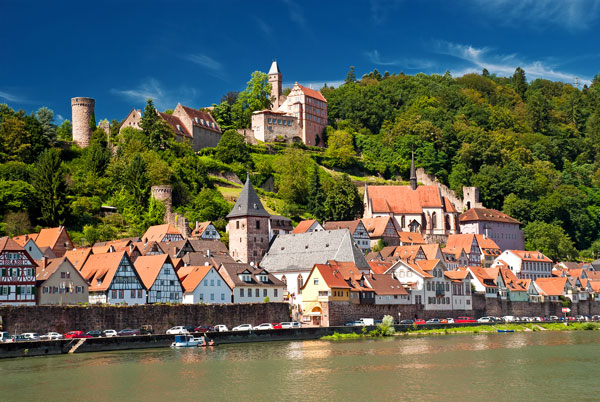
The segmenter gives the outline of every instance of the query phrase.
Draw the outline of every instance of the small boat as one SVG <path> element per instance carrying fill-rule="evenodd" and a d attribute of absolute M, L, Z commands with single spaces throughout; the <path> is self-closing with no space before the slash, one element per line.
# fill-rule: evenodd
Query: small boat
<path fill-rule="evenodd" d="M 171 345 L 171 348 L 180 348 L 201 347 L 206 346 L 206 342 L 204 336 L 198 337 L 194 337 L 191 335 L 176 335 L 174 341 Z"/>
<path fill-rule="evenodd" d="M 511 333 L 515 332 L 514 330 L 506 329 L 497 329 L 497 332 L 500 333 Z"/>

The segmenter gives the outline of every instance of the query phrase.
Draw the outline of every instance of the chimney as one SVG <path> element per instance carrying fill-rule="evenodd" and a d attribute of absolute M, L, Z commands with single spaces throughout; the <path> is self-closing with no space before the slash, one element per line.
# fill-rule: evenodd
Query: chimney
<path fill-rule="evenodd" d="M 209 249 L 207 249 L 207 253 L 206 253 L 208 258 L 212 257 L 211 256 L 211 250 Z"/>
<path fill-rule="evenodd" d="M 47 256 L 43 256 L 42 263 L 42 269 L 45 269 L 47 266 L 48 258 Z"/>

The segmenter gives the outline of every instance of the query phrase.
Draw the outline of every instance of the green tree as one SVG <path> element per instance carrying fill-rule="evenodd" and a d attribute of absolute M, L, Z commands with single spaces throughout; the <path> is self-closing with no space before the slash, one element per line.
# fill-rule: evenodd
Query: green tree
<path fill-rule="evenodd" d="M 249 146 L 245 141 L 244 136 L 233 130 L 228 130 L 223 133 L 215 151 L 215 156 L 223 162 L 227 163 L 238 162 L 245 163 L 250 160 Z"/>
<path fill-rule="evenodd" d="M 148 198 L 151 182 L 146 170 L 147 166 L 146 163 L 140 154 L 135 154 L 125 169 L 123 177 L 123 186 L 133 197 L 134 202 L 141 206 L 145 205 Z"/>
<path fill-rule="evenodd" d="M 333 159 L 335 166 L 345 169 L 355 163 L 355 153 L 352 134 L 344 130 L 336 130 L 330 135 L 328 135 L 328 146 L 325 155 Z"/>
<path fill-rule="evenodd" d="M 25 210 L 29 210 L 33 208 L 35 199 L 35 188 L 30 184 L 26 182 L 18 180 L 19 181 L 8 181 L 0 180 L 0 214 L 3 214 L 9 211 L 15 212 Z"/>
<path fill-rule="evenodd" d="M 19 211 L 15 212 L 11 212 L 7 213 L 4 217 L 4 221 L 0 225 L 4 234 L 10 237 L 30 233 L 33 231 L 29 215 L 27 211 Z"/>
<path fill-rule="evenodd" d="M 526 225 L 524 229 L 525 234 L 526 246 L 527 250 L 538 250 L 550 258 L 555 261 L 559 261 L 563 259 L 571 259 L 577 257 L 577 251 L 574 246 L 573 242 L 567 233 L 560 226 L 539 221 L 535 221 Z"/>
<path fill-rule="evenodd" d="M 214 189 L 204 188 L 194 198 L 191 204 L 185 209 L 185 215 L 190 222 L 216 221 L 225 217 L 231 211 L 231 206 L 219 191 Z"/>
<path fill-rule="evenodd" d="M 43 107 L 38 109 L 35 115 L 36 119 L 38 120 L 42 127 L 44 137 L 46 142 L 51 145 L 55 143 L 57 135 L 57 129 L 55 124 L 53 123 L 54 119 L 54 112 L 47 107 Z"/>
<path fill-rule="evenodd" d="M 309 187 L 310 169 L 313 162 L 309 156 L 301 150 L 296 148 L 288 148 L 278 159 L 278 163 L 276 167 L 277 174 L 275 180 L 276 186 L 279 194 L 286 202 L 301 205 L 306 204 Z"/>
<path fill-rule="evenodd" d="M 527 84 L 525 71 L 521 67 L 517 67 L 513 75 L 512 80 L 513 86 L 516 92 L 524 99 L 525 97 L 525 93 L 527 89 Z"/>
<path fill-rule="evenodd" d="M 363 214 L 363 202 L 359 195 L 356 187 L 347 174 L 344 174 L 339 177 L 335 178 L 333 186 L 328 192 L 325 203 L 325 207 L 327 216 L 327 220 L 339 221 L 352 220 L 356 219 Z"/>
<path fill-rule="evenodd" d="M 247 84 L 247 88 L 239 94 L 237 100 L 233 105 L 231 110 L 233 123 L 235 128 L 247 128 L 250 126 L 252 113 L 255 111 L 267 109 L 271 107 L 271 85 L 268 81 L 268 77 L 265 73 L 258 71 L 253 72 L 250 80 Z"/>
<path fill-rule="evenodd" d="M 174 133 L 170 126 L 161 118 L 154 107 L 153 101 L 150 97 L 147 101 L 144 111 L 140 121 L 140 126 L 145 136 L 147 137 L 149 145 L 152 149 L 156 151 L 167 148 L 169 141 L 175 137 Z"/>
<path fill-rule="evenodd" d="M 17 117 L 9 117 L 0 124 L 0 157 L 3 162 L 12 160 L 27 161 L 31 154 L 30 134 L 26 128 L 26 123 Z"/>
<path fill-rule="evenodd" d="M 33 173 L 32 184 L 35 189 L 37 199 L 41 209 L 42 220 L 46 225 L 55 226 L 62 223 L 65 211 L 67 190 L 65 179 L 65 173 L 58 149 L 50 148 L 43 152 L 37 162 Z"/>
<path fill-rule="evenodd" d="M 308 189 L 307 206 L 307 211 L 313 215 L 314 215 L 317 220 L 323 220 L 325 217 L 325 206 L 326 195 L 320 181 L 319 168 L 317 164 L 313 164 L 312 173 L 310 177 L 310 181 Z"/>
<path fill-rule="evenodd" d="M 346 73 L 345 84 L 351 83 L 355 83 L 356 81 L 356 76 L 355 67 L 351 65 L 347 74 Z"/>
<path fill-rule="evenodd" d="M 57 129 L 57 139 L 60 140 L 67 141 L 71 141 L 72 139 L 72 124 L 69 120 L 65 120 Z"/>

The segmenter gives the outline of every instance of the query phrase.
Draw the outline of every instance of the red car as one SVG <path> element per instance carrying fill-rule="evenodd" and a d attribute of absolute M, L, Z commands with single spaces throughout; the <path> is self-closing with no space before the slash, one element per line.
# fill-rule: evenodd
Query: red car
<path fill-rule="evenodd" d="M 65 334 L 64 335 L 64 339 L 83 338 L 91 338 L 93 337 L 87 334 L 83 331 L 71 331 Z"/>
<path fill-rule="evenodd" d="M 194 329 L 194 332 L 203 333 L 210 332 L 214 332 L 214 327 L 212 326 L 199 326 Z"/>
<path fill-rule="evenodd" d="M 272 323 L 273 329 L 282 329 L 282 327 L 281 323 Z"/>
<path fill-rule="evenodd" d="M 476 323 L 477 321 L 472 317 L 459 317 L 454 320 L 455 323 Z"/>
<path fill-rule="evenodd" d="M 426 323 L 426 321 L 422 319 L 418 319 L 414 320 L 413 324 L 416 325 L 422 325 Z"/>

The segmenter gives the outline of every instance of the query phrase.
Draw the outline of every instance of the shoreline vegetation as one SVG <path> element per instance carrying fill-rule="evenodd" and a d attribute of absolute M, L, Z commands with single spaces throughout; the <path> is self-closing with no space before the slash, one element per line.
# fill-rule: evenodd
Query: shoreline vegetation
<path fill-rule="evenodd" d="M 501 330 L 519 332 L 558 331 L 600 330 L 600 323 L 594 323 L 590 322 L 580 323 L 575 323 L 537 323 L 488 325 L 442 328 L 428 329 L 413 325 L 406 329 L 406 331 L 395 331 L 393 326 L 384 330 L 384 325 L 379 325 L 377 329 L 368 332 L 365 326 L 361 333 L 352 333 L 344 334 L 336 332 L 332 335 L 322 337 L 321 340 L 332 340 L 334 341 L 352 339 L 364 339 L 394 336 L 438 335 L 463 334 L 495 333 Z"/>

